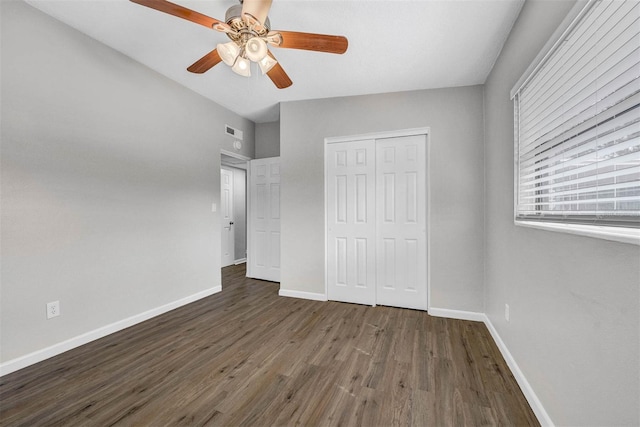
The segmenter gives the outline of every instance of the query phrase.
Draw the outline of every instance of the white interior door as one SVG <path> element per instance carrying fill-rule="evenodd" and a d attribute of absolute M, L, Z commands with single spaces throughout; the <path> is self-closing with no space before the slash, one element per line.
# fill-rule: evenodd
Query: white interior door
<path fill-rule="evenodd" d="M 327 229 L 328 237 L 327 246 L 328 268 L 328 299 L 333 300 L 374 305 L 375 301 L 375 173 L 375 145 L 373 140 L 328 144 L 326 154 L 327 182 Z"/>
<path fill-rule="evenodd" d="M 228 266 L 234 263 L 235 255 L 235 242 L 233 212 L 233 172 L 227 169 L 221 169 L 221 238 L 222 244 L 221 253 L 222 257 L 221 262 L 222 267 Z"/>
<path fill-rule="evenodd" d="M 403 137 L 376 140 L 376 213 L 377 285 L 376 304 L 427 310 L 426 266 L 427 262 L 426 241 L 426 135 L 415 135 Z"/>
<path fill-rule="evenodd" d="M 426 135 L 412 135 L 392 138 L 361 140 L 331 143 L 326 145 L 327 265 L 327 299 L 372 305 L 376 304 L 427 310 L 427 276 Z"/>
<path fill-rule="evenodd" d="M 249 209 L 248 242 L 247 276 L 260 279 L 278 282 L 280 281 L 280 157 L 252 160 L 248 164 L 250 169 L 249 178 Z"/>

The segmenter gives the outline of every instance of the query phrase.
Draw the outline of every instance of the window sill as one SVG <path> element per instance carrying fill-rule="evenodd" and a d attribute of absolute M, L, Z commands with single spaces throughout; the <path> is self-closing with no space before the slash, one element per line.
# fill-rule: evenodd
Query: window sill
<path fill-rule="evenodd" d="M 515 225 L 526 227 L 566 233 L 596 238 L 613 241 L 632 244 L 636 245 L 640 245 L 640 229 L 630 228 L 607 227 L 603 226 L 586 225 L 555 223 L 545 223 L 533 221 L 527 221 L 515 220 Z"/>

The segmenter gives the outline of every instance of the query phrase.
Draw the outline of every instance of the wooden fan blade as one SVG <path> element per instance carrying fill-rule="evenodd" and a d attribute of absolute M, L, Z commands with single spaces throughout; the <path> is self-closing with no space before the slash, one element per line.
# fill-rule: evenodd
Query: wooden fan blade
<path fill-rule="evenodd" d="M 343 54 L 348 49 L 348 40 L 342 36 L 318 34 L 287 31 L 276 31 L 282 35 L 282 43 L 276 47 L 286 48 L 307 50 L 339 54 Z"/>
<path fill-rule="evenodd" d="M 272 0 L 243 0 L 242 5 L 242 12 L 243 16 L 246 13 L 257 19 L 260 23 L 264 25 L 270 9 L 271 8 Z"/>
<path fill-rule="evenodd" d="M 221 58 L 216 48 L 187 68 L 187 70 L 193 73 L 201 74 L 207 71 L 216 65 L 221 62 Z"/>
<path fill-rule="evenodd" d="M 130 1 L 171 15 L 176 16 L 201 25 L 212 28 L 214 24 L 221 22 L 216 19 L 212 18 L 200 13 L 165 0 L 130 0 Z"/>
<path fill-rule="evenodd" d="M 282 67 L 279 62 L 271 69 L 267 73 L 268 77 L 269 77 L 278 89 L 283 89 L 288 87 L 292 85 L 292 81 Z M 274 59 L 276 59 L 270 51 L 269 56 Z"/>

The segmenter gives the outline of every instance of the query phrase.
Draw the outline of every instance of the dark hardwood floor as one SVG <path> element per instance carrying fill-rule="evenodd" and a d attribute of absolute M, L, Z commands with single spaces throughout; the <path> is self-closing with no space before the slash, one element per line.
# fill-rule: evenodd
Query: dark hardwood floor
<path fill-rule="evenodd" d="M 319 302 L 278 297 L 278 284 L 244 278 L 244 265 L 224 268 L 222 292 L 1 378 L 0 383 L 0 426 L 76 425 L 80 426 L 181 425 L 269 426 L 318 425 L 390 426 L 539 425 L 483 323 L 436 318 L 420 311 L 329 302 Z"/>

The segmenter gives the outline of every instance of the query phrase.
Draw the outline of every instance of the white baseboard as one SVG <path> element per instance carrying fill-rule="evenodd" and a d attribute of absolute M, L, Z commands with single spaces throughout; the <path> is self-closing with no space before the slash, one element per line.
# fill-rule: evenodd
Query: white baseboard
<path fill-rule="evenodd" d="M 437 308 L 428 308 L 428 313 L 432 316 L 483 322 L 487 327 L 491 335 L 505 360 L 528 402 L 542 426 L 554 427 L 555 425 L 544 408 L 541 402 L 519 367 L 495 328 L 485 313 L 463 311 Z"/>
<path fill-rule="evenodd" d="M 283 289 L 279 289 L 279 296 L 288 297 L 298 298 L 319 301 L 327 301 L 327 298 L 325 294 L 300 291 Z"/>
<path fill-rule="evenodd" d="M 141 313 L 135 315 L 115 322 L 45 348 L 11 360 L 6 362 L 0 363 L 0 376 L 8 374 L 55 356 L 72 349 L 88 343 L 147 320 L 190 303 L 222 291 L 221 284 L 214 287 Z"/>
<path fill-rule="evenodd" d="M 507 363 L 510 369 L 538 420 L 542 426 L 554 427 L 555 425 L 548 414 L 528 381 L 519 367 L 495 328 L 486 314 L 483 314 L 484 319 L 483 320 L 490 332 L 503 357 Z"/>
<path fill-rule="evenodd" d="M 238 265 L 241 264 L 246 263 L 247 259 L 245 258 L 241 258 L 243 259 L 239 259 L 234 261 L 234 265 Z"/>
<path fill-rule="evenodd" d="M 428 310 L 428 314 L 432 316 L 449 318 L 462 320 L 477 321 L 484 322 L 486 318 L 485 313 L 456 310 L 438 308 L 430 307 Z"/>

